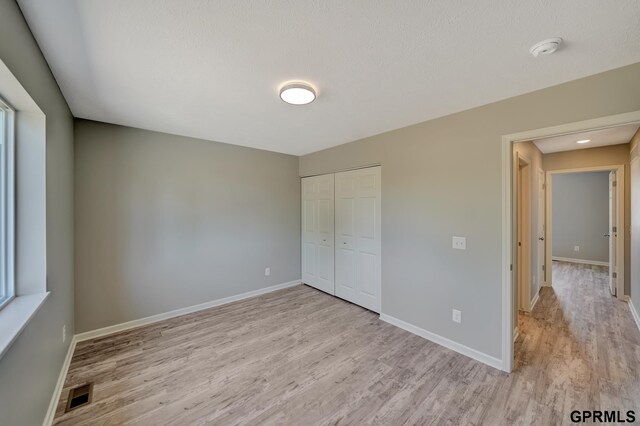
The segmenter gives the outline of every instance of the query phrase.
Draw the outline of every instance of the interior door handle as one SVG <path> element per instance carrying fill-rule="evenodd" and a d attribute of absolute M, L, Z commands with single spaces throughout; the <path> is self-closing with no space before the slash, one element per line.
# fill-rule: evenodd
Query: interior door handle
<path fill-rule="evenodd" d="M 544 237 L 539 237 L 538 240 L 543 241 L 544 241 Z"/>
<path fill-rule="evenodd" d="M 602 237 L 610 237 L 610 234 L 606 233 L 602 235 L 604 236 Z"/>

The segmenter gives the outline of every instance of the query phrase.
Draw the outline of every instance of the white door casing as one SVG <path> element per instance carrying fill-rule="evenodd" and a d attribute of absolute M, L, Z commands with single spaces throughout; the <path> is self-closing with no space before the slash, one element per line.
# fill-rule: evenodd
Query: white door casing
<path fill-rule="evenodd" d="M 302 195 L 302 282 L 333 295 L 335 294 L 334 279 L 334 174 L 323 175 L 305 178 L 301 179 Z"/>
<path fill-rule="evenodd" d="M 368 168 L 344 172 L 335 174 L 335 199 L 336 235 L 335 268 L 336 274 L 335 295 L 376 312 L 380 312 L 381 306 L 381 167 Z"/>
<path fill-rule="evenodd" d="M 542 169 L 538 169 L 538 194 L 537 217 L 537 268 L 538 290 L 545 284 L 545 213 L 546 209 L 545 206 L 546 202 L 545 191 L 545 173 Z"/>
<path fill-rule="evenodd" d="M 610 290 L 612 295 L 616 295 L 617 283 L 617 249 L 617 214 L 616 210 L 617 206 L 617 191 L 616 172 L 612 170 L 609 174 L 609 227 L 608 231 L 609 247 L 609 276 Z"/>
<path fill-rule="evenodd" d="M 631 206 L 631 224 L 630 265 L 630 280 L 632 288 L 640 288 L 635 286 L 634 283 L 639 283 L 640 279 L 640 157 L 636 157 L 631 160 L 630 168 L 631 188 L 631 198 L 630 202 Z"/>

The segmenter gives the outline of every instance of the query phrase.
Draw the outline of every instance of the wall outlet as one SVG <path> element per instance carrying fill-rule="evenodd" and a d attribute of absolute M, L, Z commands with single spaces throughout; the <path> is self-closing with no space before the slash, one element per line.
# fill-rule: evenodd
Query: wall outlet
<path fill-rule="evenodd" d="M 466 238 L 464 237 L 459 237 L 453 236 L 452 239 L 452 247 L 453 249 L 466 250 Z"/>
<path fill-rule="evenodd" d="M 270 276 L 270 268 L 265 268 L 265 276 Z"/>
<path fill-rule="evenodd" d="M 459 310 L 453 309 L 452 312 L 452 320 L 457 323 L 461 323 L 461 311 Z"/>
<path fill-rule="evenodd" d="M 66 341 L 66 325 L 63 325 L 62 332 L 62 342 L 65 343 Z"/>
<path fill-rule="evenodd" d="M 575 247 L 574 245 L 574 251 L 578 252 L 580 250 L 580 246 L 576 245 Z"/>

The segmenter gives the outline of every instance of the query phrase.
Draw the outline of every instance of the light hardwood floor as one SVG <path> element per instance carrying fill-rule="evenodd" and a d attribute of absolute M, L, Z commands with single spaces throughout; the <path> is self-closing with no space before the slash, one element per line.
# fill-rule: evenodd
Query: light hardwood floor
<path fill-rule="evenodd" d="M 56 412 L 55 425 L 90 424 L 180 425 L 229 424 L 474 424 L 570 424 L 569 413 L 573 410 L 640 410 L 640 336 L 626 304 L 609 296 L 603 268 L 554 262 L 554 288 L 543 288 L 533 313 L 519 318 L 520 336 L 516 344 L 516 371 L 508 375 L 383 322 L 375 314 L 303 285 L 101 338 L 78 343 Z M 69 389 L 89 381 L 95 382 L 93 404 L 65 414 L 64 409 Z"/>

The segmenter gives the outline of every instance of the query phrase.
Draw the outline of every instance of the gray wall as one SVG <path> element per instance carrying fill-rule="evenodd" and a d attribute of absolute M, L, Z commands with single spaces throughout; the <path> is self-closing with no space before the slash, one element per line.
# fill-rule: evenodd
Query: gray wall
<path fill-rule="evenodd" d="M 382 164 L 382 312 L 453 340 L 497 358 L 501 358 L 501 204 L 501 135 L 637 110 L 640 110 L 640 63 L 626 67 L 357 141 L 300 157 L 300 174 L 304 176 L 377 163 Z M 451 239 L 452 235 L 467 236 L 467 251 L 452 250 Z M 454 307 L 462 310 L 462 324 L 451 322 L 451 311 Z"/>
<path fill-rule="evenodd" d="M 74 334 L 73 321 L 73 121 L 66 103 L 16 3 L 10 0 L 1 0 L 0 5 L 0 58 L 12 72 L 46 115 L 46 184 L 47 287 L 51 295 L 5 355 L 0 360 L 0 423 L 8 425 L 37 425 L 42 423 L 70 341 L 62 342 L 62 326 L 66 324 L 68 337 Z"/>
<path fill-rule="evenodd" d="M 609 262 L 609 240 L 602 235 L 608 233 L 609 221 L 609 172 L 592 172 L 588 173 L 578 173 L 556 174 L 552 176 L 552 218 L 552 256 L 559 257 L 605 262 Z M 579 246 L 579 252 L 574 251 L 574 246 Z"/>
<path fill-rule="evenodd" d="M 294 280 L 300 279 L 300 188 L 298 157 L 213 142 L 82 120 L 75 120 L 75 165 L 76 328 L 79 333 Z M 271 275 L 266 277 L 263 270 L 271 267 Z"/>

